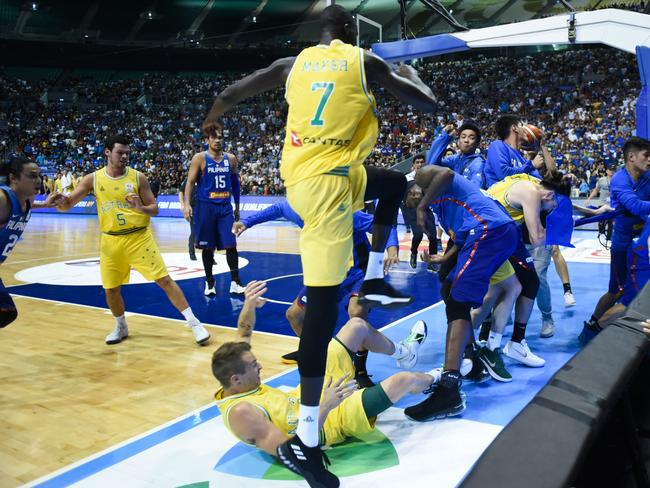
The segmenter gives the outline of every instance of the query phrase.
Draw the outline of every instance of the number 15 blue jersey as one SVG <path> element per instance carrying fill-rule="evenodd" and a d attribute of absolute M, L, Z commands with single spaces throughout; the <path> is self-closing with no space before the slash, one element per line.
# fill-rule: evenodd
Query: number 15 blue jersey
<path fill-rule="evenodd" d="M 198 185 L 197 197 L 199 201 L 220 204 L 230 204 L 231 198 L 231 171 L 230 162 L 227 154 L 223 153 L 222 159 L 217 162 L 209 155 L 208 151 L 205 152 L 205 167 Z"/>

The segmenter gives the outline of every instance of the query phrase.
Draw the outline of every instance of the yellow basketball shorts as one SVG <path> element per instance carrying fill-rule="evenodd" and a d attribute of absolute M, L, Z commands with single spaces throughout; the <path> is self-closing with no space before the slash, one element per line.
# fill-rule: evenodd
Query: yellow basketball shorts
<path fill-rule="evenodd" d="M 287 201 L 304 222 L 300 237 L 300 250 L 305 286 L 334 286 L 342 283 L 352 262 L 353 237 L 353 213 L 363 208 L 363 200 L 367 179 L 365 168 L 361 166 L 335 168 L 329 173 L 311 177 L 300 181 L 287 188 Z"/>
<path fill-rule="evenodd" d="M 108 289 L 115 288 L 129 282 L 131 268 L 135 269 L 149 281 L 154 281 L 169 275 L 157 245 L 149 228 L 126 235 L 111 235 L 102 233 L 100 247 L 100 271 L 103 288 Z"/>
<path fill-rule="evenodd" d="M 363 390 L 357 390 L 337 407 L 331 411 L 327 417 L 323 429 L 325 437 L 324 441 L 325 445 L 333 445 L 342 442 L 349 437 L 362 435 L 372 431 L 374 427 L 374 420 L 369 420 L 363 407 L 362 398 Z M 335 338 L 330 341 L 328 348 L 325 378 L 326 385 L 330 376 L 333 383 L 348 373 L 348 380 L 354 378 L 355 370 L 349 351 Z"/>
<path fill-rule="evenodd" d="M 507 259 L 497 270 L 490 278 L 490 285 L 496 285 L 509 278 L 515 274 L 514 269 L 511 264 Z"/>

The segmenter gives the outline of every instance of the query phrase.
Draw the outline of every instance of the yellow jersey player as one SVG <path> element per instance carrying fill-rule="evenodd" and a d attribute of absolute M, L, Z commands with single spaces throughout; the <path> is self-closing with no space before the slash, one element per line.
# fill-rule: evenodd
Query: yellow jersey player
<path fill-rule="evenodd" d="M 424 111 L 434 111 L 435 97 L 410 66 L 402 66 L 397 73 L 382 58 L 354 46 L 358 32 L 353 16 L 340 6 L 332 5 L 323 10 L 320 20 L 320 40 L 319 45 L 305 49 L 295 58 L 281 59 L 226 88 L 216 99 L 204 123 L 204 129 L 209 129 L 235 104 L 249 97 L 284 84 L 289 107 L 281 166 L 281 175 L 287 188 L 287 200 L 304 222 L 300 238 L 300 250 L 308 303 L 300 344 L 298 361 L 301 378 L 301 400 L 297 435 L 280 446 L 281 458 L 294 466 L 317 486 L 338 486 L 338 479 L 325 470 L 318 444 L 319 403 L 325 370 L 327 347 L 336 325 L 338 288 L 347 273 L 352 258 L 353 212 L 362 208 L 364 200 L 380 199 L 374 218 L 372 246 L 364 281 L 359 294 L 360 302 L 376 306 L 402 306 L 411 302 L 411 298 L 400 293 L 384 281 L 383 258 L 387 238 L 396 218 L 406 187 L 406 178 L 398 172 L 363 166 L 363 162 L 374 146 L 378 131 L 375 100 L 368 83 L 374 81 L 402 100 Z"/>
<path fill-rule="evenodd" d="M 205 344 L 210 336 L 191 310 L 182 291 L 169 275 L 150 228 L 150 217 L 158 214 L 158 207 L 146 177 L 142 173 L 127 166 L 130 150 L 128 138 L 116 134 L 106 139 L 104 152 L 107 158 L 106 166 L 84 177 L 75 189 L 57 208 L 62 211 L 67 211 L 91 192 L 95 195 L 101 234 L 100 247 L 100 270 L 107 303 L 116 321 L 115 329 L 106 337 L 106 344 L 117 344 L 128 337 L 128 326 L 124 315 L 125 307 L 121 294 L 121 285 L 129 282 L 131 268 L 137 270 L 148 280 L 155 281 L 165 292 L 172 303 L 184 316 L 198 344 Z"/>

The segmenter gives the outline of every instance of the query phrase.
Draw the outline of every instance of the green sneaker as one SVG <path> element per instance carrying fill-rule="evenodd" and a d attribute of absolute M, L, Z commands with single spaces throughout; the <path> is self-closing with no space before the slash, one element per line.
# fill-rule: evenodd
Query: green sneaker
<path fill-rule="evenodd" d="M 508 382 L 512 381 L 512 376 L 506 369 L 502 360 L 500 347 L 492 351 L 486 345 L 478 351 L 478 357 L 490 374 L 495 380 L 502 382 Z"/>

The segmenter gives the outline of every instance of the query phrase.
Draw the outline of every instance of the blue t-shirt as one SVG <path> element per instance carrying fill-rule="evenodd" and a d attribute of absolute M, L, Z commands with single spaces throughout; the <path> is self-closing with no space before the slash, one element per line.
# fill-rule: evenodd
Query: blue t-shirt
<path fill-rule="evenodd" d="M 530 174 L 541 179 L 541 177 L 531 162 L 523 157 L 520 152 L 516 150 L 501 140 L 492 141 L 488 149 L 487 160 L 485 166 L 485 175 L 487 187 L 491 186 L 495 183 L 502 180 L 506 177 L 522 173 Z"/>
<path fill-rule="evenodd" d="M 631 253 L 632 262 L 636 267 L 636 269 L 641 269 L 646 270 L 650 269 L 650 262 L 648 252 L 648 240 L 650 237 L 650 219 L 645 224 L 640 236 L 634 240 L 630 249 L 629 253 Z"/>
<path fill-rule="evenodd" d="M 17 196 L 9 186 L 1 185 L 0 190 L 4 191 L 11 206 L 11 213 L 8 221 L 0 226 L 0 263 L 4 262 L 20 238 L 31 215 L 31 205 L 28 200 L 26 204 L 26 210 L 23 212 Z"/>
<path fill-rule="evenodd" d="M 634 237 L 639 235 L 650 212 L 650 171 L 643 174 L 635 183 L 625 167 L 623 167 L 612 176 L 610 184 L 610 196 L 611 206 L 618 210 L 624 209 L 623 213 L 614 219 L 612 239 L 612 249 L 619 250 L 625 250 L 629 248 Z"/>
<path fill-rule="evenodd" d="M 449 168 L 456 172 L 483 189 L 487 188 L 484 172 L 485 158 L 480 154 L 456 154 L 442 159 L 442 155 L 453 137 L 443 130 L 439 137 L 435 139 L 427 153 L 426 160 L 426 164 L 435 164 Z"/>
<path fill-rule="evenodd" d="M 205 155 L 205 166 L 198 185 L 197 195 L 198 201 L 220 204 L 230 204 L 232 191 L 231 186 L 231 175 L 230 162 L 227 154 L 223 152 L 223 156 L 220 161 L 215 161 L 206 150 Z"/>
<path fill-rule="evenodd" d="M 455 242 L 463 240 L 466 234 L 474 234 L 478 231 L 482 232 L 484 228 L 491 229 L 513 222 L 505 210 L 495 201 L 483 193 L 477 186 L 466 179 L 455 174 L 452 181 L 444 193 L 430 204 L 432 210 L 438 217 L 442 226 L 448 234 L 453 236 Z"/>

